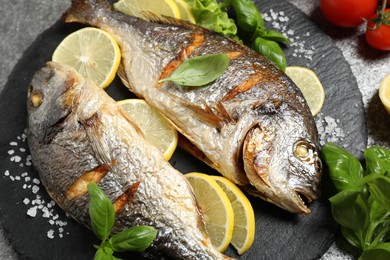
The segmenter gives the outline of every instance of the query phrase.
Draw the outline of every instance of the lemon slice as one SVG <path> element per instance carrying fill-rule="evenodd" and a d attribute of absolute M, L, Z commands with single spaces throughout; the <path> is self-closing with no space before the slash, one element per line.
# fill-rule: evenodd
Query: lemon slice
<path fill-rule="evenodd" d="M 181 18 L 180 13 L 178 7 L 173 0 L 157 0 L 159 1 L 153 0 L 120 0 L 114 4 L 114 8 L 121 12 L 122 12 L 128 15 L 135 16 L 141 18 L 145 18 L 145 16 L 149 12 L 159 16 L 167 16 L 174 17 L 179 19 Z"/>
<path fill-rule="evenodd" d="M 212 243 L 215 247 L 215 248 L 221 252 L 225 251 L 231 241 L 233 232 L 234 222 L 234 215 L 232 206 L 227 196 L 222 189 L 213 178 L 205 174 L 192 172 L 185 175 L 185 176 L 192 186 L 194 190 L 196 199 L 203 215 L 206 224 L 206 228 Z"/>
<path fill-rule="evenodd" d="M 164 156 L 165 160 L 169 160 L 173 154 L 177 146 L 178 138 L 177 132 L 164 116 L 159 112 L 155 109 L 148 105 L 144 100 L 138 99 L 126 99 L 126 100 L 117 101 L 124 109 L 130 117 L 132 119 L 133 119 L 143 132 L 146 140 L 147 140 L 162 151 Z"/>
<path fill-rule="evenodd" d="M 381 81 L 379 89 L 379 96 L 381 101 L 388 112 L 390 113 L 390 73 L 388 73 L 382 81 Z"/>
<path fill-rule="evenodd" d="M 234 226 L 231 244 L 235 247 L 237 251 L 240 255 L 246 252 L 250 248 L 254 241 L 255 233 L 255 217 L 254 212 L 252 206 L 250 202 L 243 192 L 234 184 L 229 180 L 223 177 L 219 176 L 211 176 L 219 185 L 227 195 L 231 203 L 233 209 L 234 215 Z"/>
<path fill-rule="evenodd" d="M 183 0 L 173 0 L 177 6 L 180 14 L 181 19 L 184 20 L 191 22 L 195 24 L 196 22 L 192 12 L 188 4 Z"/>
<path fill-rule="evenodd" d="M 295 66 L 288 66 L 285 72 L 298 87 L 301 91 L 308 104 L 310 110 L 314 116 L 319 113 L 323 105 L 325 99 L 325 95 L 323 87 L 320 81 L 315 73 L 311 70 L 303 67 Z"/>
<path fill-rule="evenodd" d="M 108 86 L 114 79 L 120 62 L 121 56 L 120 50 L 116 42 L 111 35 L 104 31 L 96 28 L 87 27 L 79 30 L 67 36 L 59 45 L 53 53 L 52 60 L 56 62 L 69 65 L 76 69 L 81 75 L 94 81 L 101 87 L 104 88 Z"/>

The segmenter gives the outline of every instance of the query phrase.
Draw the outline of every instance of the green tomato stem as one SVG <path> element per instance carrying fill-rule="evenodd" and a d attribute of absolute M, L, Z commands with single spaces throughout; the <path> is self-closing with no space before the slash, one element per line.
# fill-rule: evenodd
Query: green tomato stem
<path fill-rule="evenodd" d="M 383 0 L 381 9 L 381 13 L 383 14 L 386 8 L 387 2 L 387 0 Z"/>

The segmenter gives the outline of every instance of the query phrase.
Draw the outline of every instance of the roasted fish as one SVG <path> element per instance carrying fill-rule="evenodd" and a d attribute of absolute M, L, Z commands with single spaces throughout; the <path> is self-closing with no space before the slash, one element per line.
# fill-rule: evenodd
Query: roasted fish
<path fill-rule="evenodd" d="M 306 214 L 311 213 L 300 196 L 305 197 L 309 202 L 318 197 L 321 174 L 321 163 L 318 155 L 317 132 L 313 117 L 301 92 L 287 76 L 267 59 L 248 48 L 222 36 L 190 23 L 168 18 L 159 19 L 151 15 L 149 20 L 131 17 L 116 11 L 104 0 L 73 0 L 72 5 L 64 15 L 66 22 L 79 22 L 98 27 L 108 32 L 116 39 L 122 50 L 122 62 L 119 73 L 124 84 L 134 93 L 162 112 L 193 145 L 184 145 L 187 150 L 213 167 L 223 175 L 250 192 L 291 212 Z M 230 58 L 230 65 L 222 76 L 210 84 L 201 88 L 179 86 L 169 82 L 159 83 L 159 80 L 167 78 L 186 59 L 202 55 L 224 53 Z"/>
<path fill-rule="evenodd" d="M 166 256 L 176 259 L 230 259 L 217 251 L 212 245 L 205 229 L 204 223 L 195 201 L 192 188 L 181 173 L 175 170 L 163 157 L 162 153 L 144 139 L 139 129 L 126 115 L 122 108 L 103 91 L 91 81 L 85 79 L 70 67 L 54 63 L 50 63 L 35 74 L 28 92 L 28 142 L 34 164 L 47 191 L 56 203 L 76 220 L 90 227 L 88 208 L 89 198 L 86 187 L 88 183 L 95 182 L 113 202 L 116 213 L 115 232 L 137 225 L 150 225 L 159 231 L 148 253 Z"/>

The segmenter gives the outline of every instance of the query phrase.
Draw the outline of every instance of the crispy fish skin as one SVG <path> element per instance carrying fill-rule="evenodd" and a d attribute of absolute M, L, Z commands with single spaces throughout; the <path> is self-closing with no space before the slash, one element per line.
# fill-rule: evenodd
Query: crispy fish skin
<path fill-rule="evenodd" d="M 192 24 L 167 18 L 163 20 L 152 18 L 148 21 L 116 12 L 105 0 L 73 0 L 70 8 L 64 15 L 66 22 L 79 22 L 98 27 L 110 33 L 117 41 L 122 51 L 122 62 L 119 74 L 124 84 L 133 92 L 161 111 L 193 145 L 186 146 L 188 151 L 204 161 L 234 182 L 248 189 L 251 193 L 294 213 L 309 214 L 310 210 L 301 199 L 301 194 L 309 201 L 318 198 L 321 175 L 321 163 L 318 155 L 317 130 L 312 116 L 302 94 L 290 79 L 267 59 L 248 48 L 222 36 Z M 184 88 L 169 82 L 159 83 L 159 80 L 168 77 L 185 59 L 202 55 L 224 53 L 230 58 L 230 64 L 226 72 L 218 79 L 206 86 L 199 88 Z"/>
<path fill-rule="evenodd" d="M 61 208 L 82 224 L 90 227 L 88 208 L 89 198 L 86 187 L 89 182 L 96 182 L 114 204 L 116 212 L 115 232 L 137 225 L 151 225 L 159 231 L 150 249 L 151 254 L 167 256 L 174 259 L 230 259 L 217 251 L 212 245 L 205 229 L 203 219 L 196 204 L 192 188 L 182 174 L 165 161 L 160 151 L 145 140 L 136 125 L 126 115 L 122 108 L 103 91 L 91 81 L 85 79 L 70 67 L 51 62 L 35 74 L 28 92 L 28 142 L 34 164 L 39 173 L 42 182 L 49 194 Z"/>

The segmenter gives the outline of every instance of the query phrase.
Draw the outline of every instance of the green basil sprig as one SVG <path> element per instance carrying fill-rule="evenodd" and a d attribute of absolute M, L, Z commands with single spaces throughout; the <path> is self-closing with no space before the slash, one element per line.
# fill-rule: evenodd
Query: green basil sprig
<path fill-rule="evenodd" d="M 203 86 L 210 83 L 215 80 L 223 74 L 229 65 L 229 58 L 224 54 L 213 54 L 211 55 L 207 55 L 199 56 L 185 60 L 169 77 L 161 80 L 158 82 L 170 81 L 176 84 L 183 86 L 187 86 L 196 87 Z"/>
<path fill-rule="evenodd" d="M 259 53 L 267 57 L 277 65 L 280 69 L 285 70 L 287 62 L 280 45 L 281 44 L 291 43 L 284 35 L 276 31 L 266 29 L 264 23 L 263 17 L 252 0 L 226 0 L 222 1 L 214 0 L 185 0 L 194 15 L 197 24 L 233 39 L 240 43 L 244 42 L 250 46 Z M 245 34 L 239 34 L 240 30 L 244 32 L 248 39 L 239 39 Z M 234 10 L 234 20 L 228 17 Z"/>
<path fill-rule="evenodd" d="M 345 150 L 331 143 L 327 143 L 322 149 L 321 154 L 329 170 L 329 174 L 338 192 L 337 194 L 330 198 L 332 214 L 337 223 L 341 224 L 341 232 L 348 242 L 362 251 L 359 260 L 372 259 L 390 259 L 390 151 L 382 147 L 376 146 L 366 149 L 364 153 L 365 159 L 365 167 L 363 167 L 359 160 Z"/>
<path fill-rule="evenodd" d="M 157 230 L 155 228 L 148 226 L 135 226 L 120 232 L 110 237 L 111 230 L 115 221 L 115 212 L 112 203 L 102 190 L 94 183 L 90 183 L 87 188 L 90 197 L 89 210 L 91 221 L 92 230 L 102 242 L 97 248 L 94 259 L 99 260 L 120 259 L 113 256 L 114 252 L 135 251 L 143 251 L 150 246 L 157 234 Z"/>
<path fill-rule="evenodd" d="M 283 71 L 286 69 L 287 63 L 285 56 L 280 46 L 283 43 L 290 43 L 290 41 L 282 34 L 276 31 L 266 29 L 264 23 L 263 17 L 252 0 L 224 0 L 223 5 L 232 7 L 236 16 L 238 27 L 247 34 L 249 34 L 249 40 L 251 43 L 251 47 L 257 52 L 265 56 L 275 63 Z"/>

